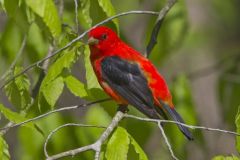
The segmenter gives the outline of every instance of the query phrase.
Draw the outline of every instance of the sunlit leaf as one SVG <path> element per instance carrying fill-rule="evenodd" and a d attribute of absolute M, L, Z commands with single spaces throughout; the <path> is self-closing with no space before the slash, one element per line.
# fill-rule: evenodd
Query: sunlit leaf
<path fill-rule="evenodd" d="M 129 135 L 130 141 L 131 139 L 131 143 L 133 146 L 135 151 L 138 155 L 139 156 L 139 160 L 148 160 L 147 156 L 140 146 L 139 145 L 131 135 Z"/>
<path fill-rule="evenodd" d="M 48 49 L 48 45 L 42 34 L 42 32 L 40 28 L 38 27 L 36 23 L 34 23 L 30 26 L 27 39 L 27 48 L 26 48 L 28 55 L 32 61 L 33 62 L 37 61 L 45 55 L 46 55 Z"/>
<path fill-rule="evenodd" d="M 42 86 L 46 85 L 56 78 L 57 77 L 63 72 L 64 72 L 65 68 L 67 70 L 69 70 L 73 64 L 77 59 L 78 58 L 75 52 L 69 52 L 65 51 L 63 55 L 56 60 L 49 68 L 48 72 L 42 83 Z"/>
<path fill-rule="evenodd" d="M 4 0 L 0 0 L 0 6 L 4 11 L 5 9 L 4 4 Z"/>
<path fill-rule="evenodd" d="M 36 0 L 26 0 L 25 2 L 32 10 L 35 13 L 42 18 L 44 22 L 49 29 L 53 37 L 57 37 L 60 35 L 61 31 L 61 25 L 57 10 L 55 5 L 53 1 L 51 0 L 40 0 L 42 1 Z"/>
<path fill-rule="evenodd" d="M 14 112 L 7 108 L 1 104 L 0 105 L 0 111 L 6 118 L 7 119 L 12 122 L 15 123 L 19 123 L 24 121 L 28 119 L 26 118 L 22 115 L 16 112 Z M 33 123 L 30 122 L 22 125 L 33 129 L 34 129 L 34 127 Z"/>
<path fill-rule="evenodd" d="M 2 52 L 2 56 L 6 62 L 12 62 L 16 56 L 20 48 L 22 40 L 22 36 L 20 32 L 22 30 L 15 24 L 13 19 L 11 19 L 6 22 L 4 31 L 3 32 L 1 35 L 0 44 L 0 49 Z M 11 45 L 14 44 L 14 47 Z"/>
<path fill-rule="evenodd" d="M 60 96 L 63 90 L 64 84 L 64 82 L 63 77 L 59 77 L 49 83 L 48 85 L 44 86 L 44 88 L 42 90 L 43 94 L 45 97 L 45 98 L 50 105 L 51 106 L 53 107 Z"/>
<path fill-rule="evenodd" d="M 87 96 L 87 91 L 85 89 L 84 84 L 74 77 L 70 75 L 66 77 L 65 76 L 64 80 L 67 87 L 74 95 L 79 97 L 82 98 L 86 96 Z"/>
<path fill-rule="evenodd" d="M 214 160 L 239 160 L 239 158 L 238 157 L 233 155 L 231 156 L 224 156 L 220 155 L 222 156 L 217 156 L 211 159 Z"/>
<path fill-rule="evenodd" d="M 107 160 L 125 160 L 127 159 L 127 155 L 130 141 L 129 136 L 126 130 L 120 127 L 118 127 L 115 131 L 112 136 L 108 142 L 107 146 L 106 153 L 105 155 Z"/>
<path fill-rule="evenodd" d="M 0 137 L 0 154 L 1 160 L 10 160 L 10 155 L 8 149 L 8 145 L 2 136 L 1 134 Z"/>
<path fill-rule="evenodd" d="M 105 12 L 108 17 L 113 16 L 116 14 L 115 11 L 115 10 L 112 4 L 111 0 L 98 0 L 99 6 L 102 7 L 103 11 Z M 118 20 L 116 19 L 113 20 L 113 21 L 117 29 L 118 31 L 119 29 L 118 24 Z"/>
<path fill-rule="evenodd" d="M 86 29 L 91 27 L 92 25 L 92 20 L 90 16 L 90 0 L 81 0 L 80 2 L 79 11 L 78 9 L 80 24 L 86 28 Z"/>
<path fill-rule="evenodd" d="M 76 51 L 65 51 L 64 54 L 59 57 L 50 67 L 47 74 L 42 82 L 41 86 L 40 87 L 39 101 L 38 105 L 41 111 L 42 104 L 41 106 L 42 99 L 42 93 L 49 104 L 51 108 L 53 108 L 63 89 L 64 85 L 63 77 L 69 74 L 72 66 L 75 63 L 79 56 Z M 55 91 L 51 90 L 54 89 Z"/>
<path fill-rule="evenodd" d="M 236 114 L 235 125 L 236 125 L 237 133 L 240 133 L 240 107 L 239 105 L 237 116 Z M 236 136 L 236 147 L 238 152 L 240 153 L 240 137 L 238 136 Z"/>
<path fill-rule="evenodd" d="M 4 6 L 8 15 L 9 15 L 14 22 L 16 22 L 15 24 L 21 29 L 20 32 L 25 32 L 25 34 L 28 30 L 29 26 L 29 24 L 26 12 L 26 7 L 19 1 L 21 0 L 4 0 Z"/>
<path fill-rule="evenodd" d="M 86 72 L 87 87 L 89 90 L 94 88 L 98 88 L 101 89 L 101 88 L 98 82 L 95 74 L 91 65 L 90 58 L 90 51 L 88 47 L 85 47 L 84 56 L 84 60 Z"/>
<path fill-rule="evenodd" d="M 17 156 L 19 160 L 22 160 L 45 159 L 45 157 L 43 153 L 43 144 L 45 141 L 45 137 L 41 136 L 40 135 L 36 130 L 29 130 L 29 129 L 25 127 L 26 128 L 20 128 L 18 134 L 19 143 L 22 145 L 16 150 L 17 152 Z M 68 130 L 62 129 L 53 135 L 49 142 L 47 150 L 48 150 L 49 154 L 58 153 L 64 150 L 69 150 L 65 147 L 67 146 L 71 147 L 71 145 L 75 144 L 73 139 L 73 135 L 71 131 L 72 130 Z M 48 134 L 54 129 L 62 124 L 67 123 L 68 119 L 65 115 L 64 118 L 59 114 L 54 114 L 52 115 L 47 117 L 36 122 L 39 127 L 44 128 L 44 133 Z M 69 143 L 63 144 L 63 140 L 65 140 Z M 71 128 L 70 126 L 68 129 Z"/>
<path fill-rule="evenodd" d="M 12 81 L 6 86 L 5 85 L 5 90 L 9 100 L 16 108 L 20 109 L 24 109 L 28 107 L 31 104 L 32 100 L 30 94 L 30 83 L 26 75 L 24 74 L 22 74 L 22 75 L 16 78 Z M 15 67 L 13 73 L 14 71 L 13 75 L 15 75 L 22 71 L 22 68 L 20 67 Z M 10 78 L 11 78 L 10 74 L 11 74 L 10 72 L 9 77 Z"/>

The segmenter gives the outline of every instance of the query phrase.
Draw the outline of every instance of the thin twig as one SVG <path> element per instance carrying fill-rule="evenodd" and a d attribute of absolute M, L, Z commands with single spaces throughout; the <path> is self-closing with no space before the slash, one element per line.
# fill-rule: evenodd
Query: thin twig
<path fill-rule="evenodd" d="M 50 111 L 46 113 L 30 119 L 26 120 L 22 122 L 1 128 L 0 129 L 1 132 L 5 130 L 9 130 L 9 129 L 17 127 L 27 123 L 35 121 L 47 116 L 51 114 L 64 111 L 68 110 L 72 110 L 77 109 L 81 107 L 85 107 L 100 103 L 105 102 L 110 100 L 112 99 L 106 98 L 108 99 L 103 99 L 92 102 L 87 103 L 74 106 L 60 108 L 55 110 Z"/>
<path fill-rule="evenodd" d="M 157 123 L 166 144 L 167 145 L 173 159 L 177 160 L 179 159 L 175 156 L 170 144 L 164 131 L 164 130 L 161 125 L 163 123 L 169 123 L 178 124 L 182 125 L 191 129 L 198 129 L 210 131 L 214 131 L 226 133 L 234 135 L 240 136 L 240 134 L 235 132 L 219 129 L 215 128 L 211 128 L 202 126 L 197 126 L 189 125 L 182 123 L 174 121 L 168 120 L 162 120 L 156 119 L 144 118 L 126 114 L 120 111 L 118 111 L 114 117 L 111 123 L 104 132 L 98 140 L 94 143 L 86 146 L 71 150 L 67 151 L 48 157 L 48 156 L 45 152 L 47 160 L 53 160 L 69 156 L 73 156 L 80 153 L 88 150 L 92 150 L 95 151 L 95 160 L 99 160 L 100 157 L 101 147 L 104 142 L 110 135 L 113 131 L 118 125 L 119 122 L 124 118 L 130 118 L 148 122 L 152 122 Z M 56 131 L 52 131 L 51 133 L 54 132 Z M 48 137 L 48 139 L 47 142 L 49 139 Z"/>
<path fill-rule="evenodd" d="M 79 33 L 79 27 L 78 14 L 78 0 L 74 0 L 75 8 L 75 20 L 77 31 L 78 35 Z"/>
<path fill-rule="evenodd" d="M 166 144 L 169 150 L 171 155 L 174 160 L 178 160 L 178 159 L 175 155 L 169 142 L 164 130 L 161 124 L 161 122 L 158 122 L 158 126 L 160 130 Z"/>
<path fill-rule="evenodd" d="M 47 138 L 44 144 L 44 153 L 47 159 L 49 156 L 47 150 L 47 146 L 50 139 L 53 135 L 54 134 L 59 130 L 65 127 L 72 126 L 84 127 L 88 127 L 103 128 L 107 128 L 104 126 L 91 125 L 83 124 L 69 123 L 62 125 L 58 127 L 52 131 L 50 133 L 47 137 Z"/>
<path fill-rule="evenodd" d="M 95 143 L 82 147 L 75 149 L 63 152 L 49 157 L 48 156 L 45 152 L 46 157 L 47 155 L 46 159 L 49 160 L 53 160 L 69 156 L 73 156 L 79 153 L 89 150 L 94 150 L 95 152 L 95 160 L 99 160 L 100 158 L 101 147 L 102 145 L 110 135 L 113 131 L 118 125 L 118 124 L 124 116 L 125 113 L 118 111 L 113 118 L 110 124 L 100 137 Z"/>
<path fill-rule="evenodd" d="M 10 79 L 6 81 L 1 85 L 0 89 L 3 89 L 5 85 L 6 85 L 12 81 L 16 78 L 28 71 L 42 63 L 48 59 L 53 57 L 61 52 L 65 50 L 71 46 L 75 43 L 83 38 L 90 30 L 110 21 L 113 19 L 123 16 L 133 14 L 145 14 L 154 15 L 158 15 L 158 12 L 150 11 L 130 11 L 121 13 L 118 14 L 113 16 L 106 19 L 95 25 L 91 28 L 84 32 L 76 38 L 74 39 L 63 47 L 59 49 L 52 53 L 53 54 L 40 60 L 28 66 L 19 73 L 15 75 L 15 76 Z"/>
<path fill-rule="evenodd" d="M 164 7 L 163 7 L 159 13 L 159 14 L 154 27 L 152 31 L 150 40 L 147 46 L 146 51 L 144 55 L 147 57 L 149 57 L 150 54 L 155 45 L 156 45 L 157 41 L 157 37 L 161 27 L 163 21 L 165 17 L 168 12 L 173 6 L 177 1 L 178 0 L 168 0 L 168 1 Z"/>
<path fill-rule="evenodd" d="M 0 134 L 3 135 L 7 133 L 10 128 L 8 127 L 10 127 L 15 123 L 11 122 L 9 122 L 3 127 L 7 128 L 4 130 L 0 130 Z"/>
<path fill-rule="evenodd" d="M 38 93 L 42 82 L 46 75 L 50 60 L 49 58 L 48 60 L 44 61 L 42 65 L 41 67 L 40 65 L 41 71 L 38 78 L 37 82 L 32 91 L 32 97 L 35 99 Z M 48 52 L 47 57 L 51 55 L 54 49 L 54 48 L 51 44 L 48 49 Z"/>
<path fill-rule="evenodd" d="M 123 117 L 135 119 L 143 121 L 158 123 L 160 122 L 161 123 L 167 123 L 178 124 L 194 130 L 194 129 L 198 129 L 210 131 L 213 131 L 225 133 L 233 135 L 240 136 L 240 134 L 236 132 L 226 130 L 215 128 L 213 128 L 202 126 L 189 125 L 182 123 L 174 121 L 168 120 L 162 120 L 156 119 L 146 118 L 138 117 L 133 115 L 129 115 L 127 114 Z"/>
<path fill-rule="evenodd" d="M 60 20 L 62 23 L 64 9 L 64 4 L 63 0 L 59 0 L 58 8 L 59 18 L 60 16 Z"/>
<path fill-rule="evenodd" d="M 21 44 L 21 46 L 14 60 L 10 66 L 9 69 L 7 69 L 5 73 L 1 76 L 0 81 L 4 80 L 9 73 L 15 66 L 17 62 L 20 58 L 23 53 L 23 52 L 25 48 L 27 39 L 27 35 L 25 33 L 23 40 Z"/>

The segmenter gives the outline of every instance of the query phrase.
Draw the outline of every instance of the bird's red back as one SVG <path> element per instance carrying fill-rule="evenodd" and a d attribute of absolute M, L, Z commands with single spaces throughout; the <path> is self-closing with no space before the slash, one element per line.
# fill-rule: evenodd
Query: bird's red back
<path fill-rule="evenodd" d="M 92 37 L 96 39 L 99 39 L 100 41 L 97 45 L 92 45 L 90 46 L 91 52 L 91 61 L 93 62 L 108 56 L 113 56 L 115 55 L 121 57 L 119 58 L 127 59 L 130 63 L 134 63 L 138 64 L 141 69 L 141 70 L 147 78 L 148 84 L 154 96 L 155 103 L 160 106 L 160 104 L 159 100 L 163 101 L 169 105 L 171 107 L 173 107 L 172 98 L 166 83 L 162 76 L 160 74 L 151 62 L 137 51 L 130 47 L 119 38 L 116 33 L 109 28 L 102 26 L 101 27 L 97 27 L 91 30 L 88 37 Z M 100 39 L 104 38 L 103 35 L 108 37 L 107 38 L 107 39 L 103 41 Z"/>

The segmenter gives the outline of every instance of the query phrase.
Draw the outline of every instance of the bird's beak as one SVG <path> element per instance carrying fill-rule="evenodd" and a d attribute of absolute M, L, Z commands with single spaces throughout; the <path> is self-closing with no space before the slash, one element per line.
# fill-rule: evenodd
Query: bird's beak
<path fill-rule="evenodd" d="M 90 45 L 95 45 L 99 43 L 99 40 L 92 37 L 91 36 L 88 40 L 87 44 Z"/>

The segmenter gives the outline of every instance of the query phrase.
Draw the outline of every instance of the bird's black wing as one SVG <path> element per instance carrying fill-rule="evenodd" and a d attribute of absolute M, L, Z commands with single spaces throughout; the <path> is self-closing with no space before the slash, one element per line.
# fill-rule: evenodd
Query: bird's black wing
<path fill-rule="evenodd" d="M 124 99 L 139 110 L 140 111 L 149 117 L 154 118 L 159 118 L 159 116 L 155 110 L 154 107 L 154 101 L 152 93 L 149 88 L 148 85 L 147 81 L 137 64 L 131 63 L 118 57 L 119 56 L 111 56 L 103 59 L 101 63 L 102 77 L 113 90 L 117 93 Z"/>

